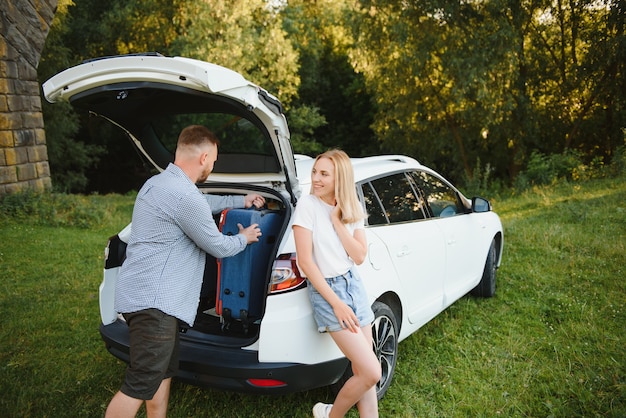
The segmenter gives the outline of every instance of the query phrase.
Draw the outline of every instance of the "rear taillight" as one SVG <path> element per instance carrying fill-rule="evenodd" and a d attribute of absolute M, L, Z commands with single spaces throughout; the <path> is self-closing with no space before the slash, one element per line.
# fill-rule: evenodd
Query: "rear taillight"
<path fill-rule="evenodd" d="M 297 289 L 306 286 L 305 278 L 302 277 L 297 266 L 295 253 L 289 254 L 281 254 L 275 261 L 271 275 L 270 288 L 270 294 L 280 293 Z"/>
<path fill-rule="evenodd" d="M 127 244 L 120 239 L 118 235 L 110 237 L 105 250 L 105 255 L 104 259 L 105 263 L 105 269 L 108 269 L 121 266 L 125 260 L 126 256 L 126 252 Z"/>
<path fill-rule="evenodd" d="M 248 379 L 247 382 L 252 385 L 254 386 L 268 388 L 275 387 L 273 388 L 288 386 L 285 382 L 273 379 Z"/>

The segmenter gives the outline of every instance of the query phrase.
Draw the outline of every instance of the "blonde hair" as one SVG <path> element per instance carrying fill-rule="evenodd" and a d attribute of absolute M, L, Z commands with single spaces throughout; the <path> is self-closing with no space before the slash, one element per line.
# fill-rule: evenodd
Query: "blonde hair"
<path fill-rule="evenodd" d="M 322 158 L 327 158 L 333 163 L 335 170 L 335 197 L 341 213 L 341 221 L 346 224 L 353 223 L 365 218 L 365 214 L 357 196 L 354 179 L 354 174 L 351 162 L 349 157 L 344 151 L 337 149 L 331 149 L 321 154 L 316 157 L 316 162 Z"/>

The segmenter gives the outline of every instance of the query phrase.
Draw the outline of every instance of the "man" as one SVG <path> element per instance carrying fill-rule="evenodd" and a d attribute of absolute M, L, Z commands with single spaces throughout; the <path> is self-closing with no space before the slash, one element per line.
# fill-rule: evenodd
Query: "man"
<path fill-rule="evenodd" d="M 218 138 L 204 126 L 192 125 L 182 130 L 178 139 L 174 163 L 169 165 L 165 171 L 149 179 L 139 191 L 133 211 L 131 236 L 127 248 L 127 258 L 121 268 L 116 288 L 116 309 L 123 314 L 129 326 L 130 342 L 130 361 L 123 385 L 110 402 L 105 417 L 134 417 L 145 400 L 148 418 L 166 417 L 171 380 L 178 370 L 178 342 L 179 320 L 192 326 L 195 319 L 202 282 L 206 253 L 221 258 L 235 255 L 245 249 L 246 245 L 257 242 L 261 233 L 256 223 L 246 228 L 239 224 L 239 234 L 234 236 L 222 235 L 215 224 L 212 214 L 226 207 L 261 207 L 266 202 L 262 196 L 255 194 L 243 196 L 204 196 L 195 183 L 204 182 L 212 170 L 217 157 Z"/>

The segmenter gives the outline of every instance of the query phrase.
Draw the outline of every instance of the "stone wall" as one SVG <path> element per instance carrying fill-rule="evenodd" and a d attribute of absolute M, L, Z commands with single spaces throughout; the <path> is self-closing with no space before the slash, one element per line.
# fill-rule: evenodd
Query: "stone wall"
<path fill-rule="evenodd" d="M 0 195 L 30 188 L 42 190 L 51 188 L 51 183 L 41 105 L 40 87 L 37 80 L 37 68 L 44 43 L 54 16 L 58 0 L 0 0 L 0 185 Z"/>

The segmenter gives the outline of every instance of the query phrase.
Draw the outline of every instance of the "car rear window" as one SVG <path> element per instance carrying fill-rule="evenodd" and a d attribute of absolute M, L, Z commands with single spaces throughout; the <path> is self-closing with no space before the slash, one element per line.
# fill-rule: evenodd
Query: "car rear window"
<path fill-rule="evenodd" d="M 151 121 L 155 134 L 168 151 L 174 154 L 178 135 L 183 128 L 192 124 L 204 125 L 216 134 L 220 142 L 218 158 L 215 164 L 213 172 L 218 173 L 245 173 L 278 172 L 279 170 L 272 143 L 257 126 L 250 121 L 240 116 L 226 113 L 197 113 L 193 114 L 179 114 L 163 116 L 156 120 Z"/>
<path fill-rule="evenodd" d="M 201 124 L 215 132 L 220 141 L 218 158 L 213 171 L 217 173 L 280 173 L 281 167 L 270 134 L 255 114 L 242 103 L 222 96 L 212 95 L 178 86 L 152 82 L 125 82 L 98 87 L 75 95 L 71 100 L 76 107 L 85 109 L 107 118 L 127 130 L 140 141 L 143 148 L 155 163 L 164 168 L 173 160 L 177 138 L 183 128 L 191 124 Z"/>

